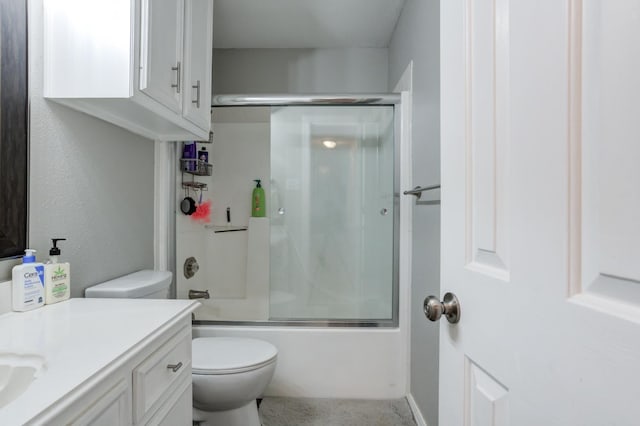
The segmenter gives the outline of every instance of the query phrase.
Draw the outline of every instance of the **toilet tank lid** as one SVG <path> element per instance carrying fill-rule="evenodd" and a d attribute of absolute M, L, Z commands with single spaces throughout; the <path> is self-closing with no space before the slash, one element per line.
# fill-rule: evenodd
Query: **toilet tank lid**
<path fill-rule="evenodd" d="M 153 293 L 169 287 L 171 282 L 172 273 L 168 271 L 141 270 L 124 276 L 89 287 L 85 291 L 85 297 L 118 298 L 139 298 Z"/>

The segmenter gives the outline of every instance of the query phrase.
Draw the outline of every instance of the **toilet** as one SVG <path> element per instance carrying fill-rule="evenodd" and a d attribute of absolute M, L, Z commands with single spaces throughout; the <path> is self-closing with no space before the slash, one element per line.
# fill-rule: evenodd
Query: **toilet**
<path fill-rule="evenodd" d="M 271 343 L 255 339 L 231 337 L 206 337 L 193 339 L 192 343 L 193 353 L 192 363 L 194 422 L 199 422 L 203 426 L 260 426 L 256 401 L 263 393 L 270 382 L 276 368 L 277 350 Z"/>
<path fill-rule="evenodd" d="M 261 426 L 256 401 L 262 394 L 272 379 L 276 367 L 277 349 L 270 343 L 256 339 L 229 337 L 201 337 L 192 340 L 193 419 L 202 426 Z M 90 287 L 85 290 L 85 298 L 131 298 L 168 299 L 172 272 L 143 270 Z"/>

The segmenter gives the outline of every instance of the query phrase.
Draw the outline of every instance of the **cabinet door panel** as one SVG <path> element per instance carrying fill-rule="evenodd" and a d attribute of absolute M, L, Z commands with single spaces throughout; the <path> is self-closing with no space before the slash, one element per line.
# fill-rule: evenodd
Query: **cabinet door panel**
<path fill-rule="evenodd" d="M 174 389 L 181 380 L 191 381 L 191 328 L 186 327 L 151 355 L 143 362 L 133 370 L 134 405 L 133 409 L 135 422 L 141 422 L 149 413 L 158 409 L 162 404 L 163 398 Z M 168 367 L 173 365 L 175 368 Z"/>
<path fill-rule="evenodd" d="M 185 382 L 183 386 L 175 394 L 180 395 L 177 397 L 173 396 L 173 398 L 167 401 L 166 405 L 170 405 L 170 409 L 165 413 L 161 410 L 159 410 L 158 415 L 151 419 L 150 424 L 155 424 L 159 426 L 165 426 L 190 425 L 193 423 L 192 392 L 191 379 L 189 376 L 189 380 Z"/>
<path fill-rule="evenodd" d="M 142 0 L 141 7 L 140 82 L 140 90 L 170 109 L 180 114 L 183 88 L 181 83 L 183 68 L 182 60 L 184 4 L 184 0 Z"/>
<path fill-rule="evenodd" d="M 128 425 L 131 421 L 131 395 L 127 380 L 122 379 L 110 390 L 99 398 L 89 404 L 89 408 L 69 424 L 76 426 L 109 426 Z"/>
<path fill-rule="evenodd" d="M 184 48 L 185 70 L 185 90 L 183 110 L 184 117 L 196 125 L 206 130 L 210 129 L 211 80 L 212 66 L 212 29 L 213 2 L 209 0 L 185 0 L 185 43 Z"/>

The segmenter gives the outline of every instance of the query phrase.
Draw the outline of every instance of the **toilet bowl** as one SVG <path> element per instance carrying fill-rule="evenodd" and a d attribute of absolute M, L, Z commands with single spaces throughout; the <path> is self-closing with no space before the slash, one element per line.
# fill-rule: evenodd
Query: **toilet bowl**
<path fill-rule="evenodd" d="M 228 337 L 205 337 L 192 340 L 192 363 L 194 422 L 199 422 L 203 426 L 260 426 L 256 401 L 262 394 L 270 382 L 275 370 L 278 350 L 270 343 L 255 339 Z"/>

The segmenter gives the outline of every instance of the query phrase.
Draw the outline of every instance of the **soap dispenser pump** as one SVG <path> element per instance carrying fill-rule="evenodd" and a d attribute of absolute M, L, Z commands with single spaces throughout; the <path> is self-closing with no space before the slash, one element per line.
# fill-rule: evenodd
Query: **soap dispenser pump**
<path fill-rule="evenodd" d="M 257 179 L 253 181 L 256 182 L 256 186 L 253 191 L 252 198 L 252 217 L 265 217 L 265 194 L 264 190 L 261 185 L 261 179 Z"/>
<path fill-rule="evenodd" d="M 61 251 L 57 246 L 58 241 L 65 241 L 65 238 L 53 238 L 52 243 L 53 247 L 49 250 L 50 259 L 45 265 L 45 304 L 52 304 L 69 299 L 70 295 L 70 266 L 69 262 L 63 263 L 58 262 Z"/>

